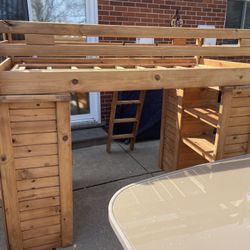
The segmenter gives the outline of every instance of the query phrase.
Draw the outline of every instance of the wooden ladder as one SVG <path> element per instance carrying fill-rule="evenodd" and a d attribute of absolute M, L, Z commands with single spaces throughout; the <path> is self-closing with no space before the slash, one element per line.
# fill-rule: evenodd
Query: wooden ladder
<path fill-rule="evenodd" d="M 130 150 L 133 150 L 136 139 L 136 136 L 138 131 L 144 102 L 145 98 L 146 91 L 140 91 L 139 95 L 139 99 L 135 100 L 119 100 L 118 97 L 118 92 L 113 92 L 113 96 L 112 101 L 110 118 L 108 136 L 107 145 L 106 149 L 109 154 L 111 151 L 111 145 L 113 140 L 118 139 L 130 139 Z M 118 105 L 136 105 L 136 112 L 135 117 L 127 118 L 116 118 L 116 109 Z M 115 135 L 113 134 L 114 124 L 118 124 L 116 123 L 133 123 L 133 125 L 131 133 L 127 134 L 117 134 Z"/>

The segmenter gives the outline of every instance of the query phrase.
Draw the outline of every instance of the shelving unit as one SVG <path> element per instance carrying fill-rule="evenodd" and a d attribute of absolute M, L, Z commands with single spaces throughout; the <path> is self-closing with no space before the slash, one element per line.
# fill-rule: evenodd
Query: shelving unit
<path fill-rule="evenodd" d="M 165 98 L 163 118 L 164 125 L 162 128 L 162 135 L 164 135 L 166 143 L 162 145 L 161 149 L 162 155 L 162 168 L 166 170 L 173 170 L 186 167 L 197 164 L 208 162 L 212 162 L 216 160 L 245 154 L 250 152 L 250 146 L 249 142 L 250 134 L 250 87 L 224 87 L 222 88 L 199 88 L 171 90 L 166 90 L 164 96 Z M 166 157 L 168 160 L 164 160 Z M 168 133 L 169 131 L 173 134 Z"/>

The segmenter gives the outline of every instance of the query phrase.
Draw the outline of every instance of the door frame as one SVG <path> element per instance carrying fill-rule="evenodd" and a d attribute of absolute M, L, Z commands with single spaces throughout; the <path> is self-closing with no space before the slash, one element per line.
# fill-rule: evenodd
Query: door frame
<path fill-rule="evenodd" d="M 89 102 L 90 112 L 87 114 L 71 115 L 71 123 L 72 125 L 76 125 L 84 123 L 101 123 L 101 109 L 100 92 L 90 92 L 89 95 Z M 86 23 L 91 24 L 98 24 L 98 1 L 96 0 L 85 0 L 86 6 Z M 32 13 L 31 0 L 27 0 L 29 19 L 30 20 L 32 20 Z M 87 37 L 87 42 L 98 42 L 98 37 Z"/>

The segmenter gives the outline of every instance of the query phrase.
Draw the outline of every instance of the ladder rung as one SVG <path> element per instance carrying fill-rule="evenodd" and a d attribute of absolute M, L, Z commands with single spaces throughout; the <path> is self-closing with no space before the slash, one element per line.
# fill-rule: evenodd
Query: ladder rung
<path fill-rule="evenodd" d="M 114 123 L 127 123 L 138 122 L 136 118 L 123 118 L 119 119 L 114 119 Z"/>
<path fill-rule="evenodd" d="M 125 139 L 134 138 L 134 135 L 132 134 L 118 134 L 116 135 L 112 135 L 112 139 Z"/>
<path fill-rule="evenodd" d="M 141 101 L 139 100 L 118 100 L 117 103 L 117 105 L 121 105 L 136 104 L 141 104 Z"/>

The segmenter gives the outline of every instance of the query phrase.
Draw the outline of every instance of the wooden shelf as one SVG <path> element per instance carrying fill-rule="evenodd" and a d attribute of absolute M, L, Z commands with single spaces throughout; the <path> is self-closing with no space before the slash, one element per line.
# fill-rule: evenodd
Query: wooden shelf
<path fill-rule="evenodd" d="M 184 111 L 186 113 L 208 124 L 216 128 L 217 128 L 219 116 L 218 115 L 218 107 L 214 106 L 215 107 L 207 107 L 189 108 L 185 108 Z"/>
<path fill-rule="evenodd" d="M 210 162 L 213 161 L 214 161 L 214 137 L 211 137 L 208 136 L 204 137 L 183 137 L 182 139 L 183 143 L 190 147 L 191 148 L 200 155 Z"/>

